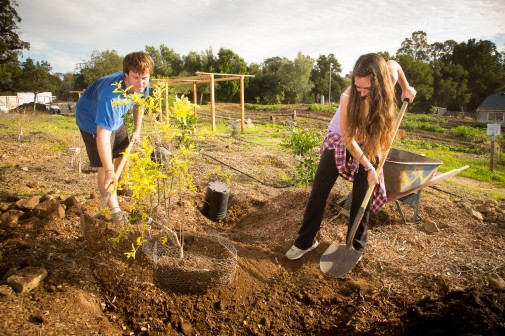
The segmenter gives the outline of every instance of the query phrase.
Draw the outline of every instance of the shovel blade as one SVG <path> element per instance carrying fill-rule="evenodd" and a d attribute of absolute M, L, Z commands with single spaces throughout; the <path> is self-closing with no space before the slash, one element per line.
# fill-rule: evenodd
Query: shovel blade
<path fill-rule="evenodd" d="M 335 277 L 340 277 L 346 274 L 353 269 L 356 264 L 358 263 L 362 256 L 362 252 L 355 250 L 352 246 L 348 249 L 346 245 L 340 245 L 336 242 L 333 242 L 323 254 L 320 259 L 320 268 L 323 273 L 331 275 Z"/>

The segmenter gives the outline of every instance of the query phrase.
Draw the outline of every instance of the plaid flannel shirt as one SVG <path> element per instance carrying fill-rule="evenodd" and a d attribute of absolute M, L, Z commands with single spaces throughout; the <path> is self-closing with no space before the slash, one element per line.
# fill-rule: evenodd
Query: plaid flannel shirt
<path fill-rule="evenodd" d="M 320 150 L 321 154 L 326 150 L 335 150 L 335 160 L 338 172 L 343 177 L 350 182 L 354 182 L 354 174 L 358 172 L 359 166 L 358 160 L 351 156 L 349 160 L 346 161 L 346 152 L 347 150 L 342 141 L 341 135 L 328 130 Z M 383 173 L 381 170 L 379 178 L 380 184 L 374 188 L 373 199 L 371 209 L 374 213 L 378 212 L 386 202 L 387 198 Z"/>

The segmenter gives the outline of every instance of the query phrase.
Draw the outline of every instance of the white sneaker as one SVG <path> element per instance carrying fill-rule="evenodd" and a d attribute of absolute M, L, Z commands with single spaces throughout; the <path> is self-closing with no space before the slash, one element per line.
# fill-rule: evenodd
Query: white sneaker
<path fill-rule="evenodd" d="M 308 252 L 309 252 L 316 248 L 319 244 L 317 240 L 314 240 L 314 242 L 312 246 L 305 250 L 300 249 L 293 245 L 286 254 L 286 257 L 291 260 L 296 260 L 300 258 L 305 254 Z"/>

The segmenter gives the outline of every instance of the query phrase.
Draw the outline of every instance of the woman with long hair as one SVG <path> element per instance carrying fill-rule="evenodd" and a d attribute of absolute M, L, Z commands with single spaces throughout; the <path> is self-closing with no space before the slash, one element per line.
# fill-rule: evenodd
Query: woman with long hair
<path fill-rule="evenodd" d="M 386 193 L 382 171 L 379 177 L 375 168 L 382 154 L 386 152 L 391 140 L 395 116 L 395 95 L 394 88 L 397 82 L 402 90 L 402 101 L 406 99 L 412 102 L 416 94 L 415 89 L 410 86 L 400 65 L 395 61 L 391 60 L 387 62 L 379 54 L 372 53 L 359 56 L 352 72 L 351 85 L 341 94 L 339 106 L 329 125 L 325 139 L 321 147 L 321 156 L 298 236 L 286 256 L 290 260 L 298 259 L 318 246 L 318 242 L 315 238 L 320 228 L 329 194 L 338 176 L 342 176 L 353 183 L 351 205 L 348 226 L 348 234 L 367 191 L 369 183 L 377 183 L 370 205 L 373 212 L 379 211 L 386 201 Z M 357 251 L 363 251 L 367 241 L 369 204 L 354 237 L 353 246 Z"/>

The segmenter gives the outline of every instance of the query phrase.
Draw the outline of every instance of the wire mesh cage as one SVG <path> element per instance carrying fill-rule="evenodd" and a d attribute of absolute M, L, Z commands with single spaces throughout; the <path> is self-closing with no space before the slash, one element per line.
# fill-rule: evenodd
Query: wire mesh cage
<path fill-rule="evenodd" d="M 175 231 L 168 230 L 155 235 L 150 233 L 142 247 L 143 252 L 153 263 L 155 267 L 154 274 L 154 282 L 160 288 L 180 293 L 188 293 L 203 292 L 209 289 L 228 285 L 233 282 L 237 263 L 237 252 L 232 243 L 223 238 L 216 235 L 186 232 L 179 236 Z"/>

